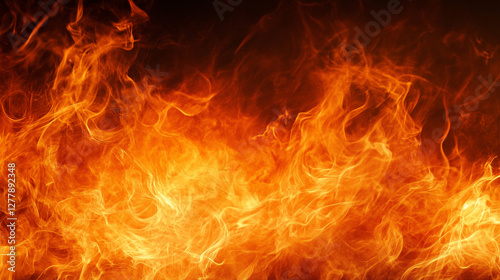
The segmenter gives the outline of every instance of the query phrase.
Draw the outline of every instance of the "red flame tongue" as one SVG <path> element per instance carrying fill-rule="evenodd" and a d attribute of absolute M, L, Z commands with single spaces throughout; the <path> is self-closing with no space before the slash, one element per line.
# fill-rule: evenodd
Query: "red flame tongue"
<path fill-rule="evenodd" d="M 0 53 L 1 88 L 0 137 L 3 188 L 2 221 L 2 279 L 427 279 L 498 279 L 500 270 L 500 203 L 498 159 L 499 88 L 495 40 L 473 29 L 481 24 L 451 29 L 436 15 L 447 14 L 434 3 L 435 12 L 410 1 L 391 1 L 378 6 L 313 1 L 259 5 L 243 1 L 213 1 L 210 6 L 212 18 L 193 7 L 184 7 L 190 16 L 184 18 L 182 5 L 176 10 L 160 9 L 160 4 L 106 2 L 99 5 L 85 2 L 53 1 L 25 4 L 7 2 L 0 32 L 10 45 Z M 254 9 L 267 14 L 256 18 Z"/>

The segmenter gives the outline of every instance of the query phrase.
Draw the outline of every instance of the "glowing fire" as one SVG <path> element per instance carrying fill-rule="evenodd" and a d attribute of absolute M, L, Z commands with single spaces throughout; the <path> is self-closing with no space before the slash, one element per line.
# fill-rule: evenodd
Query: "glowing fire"
<path fill-rule="evenodd" d="M 58 8 L 71 15 L 65 30 L 40 26 L 50 20 L 47 16 L 16 49 L 0 53 L 1 90 L 0 147 L 3 186 L 7 184 L 6 168 L 8 161 L 17 163 L 17 265 L 15 274 L 7 270 L 6 259 L 2 259 L 1 279 L 443 279 L 500 278 L 500 202 L 498 162 L 492 140 L 498 138 L 498 99 L 495 90 L 499 66 L 493 60 L 496 48 L 463 33 L 452 32 L 443 37 L 409 30 L 410 23 L 395 20 L 364 49 L 360 47 L 345 60 L 346 43 L 352 44 L 351 22 L 336 20 L 303 3 L 278 6 L 271 16 L 263 17 L 236 46 L 206 47 L 214 52 L 185 60 L 187 66 L 169 67 L 153 64 L 146 69 L 137 63 L 148 41 L 138 30 L 148 24 L 148 14 L 130 0 L 127 9 L 109 8 L 115 18 L 109 23 L 89 11 L 82 1 Z M 295 17 L 293 32 L 282 34 L 275 33 L 281 22 Z M 406 38 L 418 35 L 423 38 L 418 45 L 404 45 Z M 2 22 L 1 34 L 21 28 Z M 171 39 L 166 45 L 182 49 L 182 44 Z M 2 219 L 6 224 L 7 210 L 2 197 Z M 2 242 L 2 254 L 7 254 L 10 247 Z M 451 59 L 441 66 L 436 57 Z M 7 229 L 2 225 L 2 239 L 6 241 Z M 262 44 L 277 36 L 275 44 Z M 21 14 L 11 6 L 13 16 Z"/>

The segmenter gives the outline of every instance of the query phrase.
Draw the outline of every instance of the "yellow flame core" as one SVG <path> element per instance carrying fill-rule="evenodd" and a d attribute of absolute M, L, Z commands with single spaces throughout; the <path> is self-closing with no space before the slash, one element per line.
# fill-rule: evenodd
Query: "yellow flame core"
<path fill-rule="evenodd" d="M 414 279 L 452 279 L 469 268 L 479 275 L 500 276 L 500 211 L 497 187 L 499 175 L 487 160 L 476 172 L 458 151 L 438 159 L 421 155 L 421 126 L 411 115 L 422 90 L 414 85 L 422 80 L 387 62 L 369 67 L 345 63 L 317 70 L 311 74 L 316 84 L 311 90 L 320 98 L 316 106 L 293 117 L 286 110 L 259 135 L 250 116 L 243 116 L 223 105 L 217 98 L 224 91 L 238 91 L 237 87 L 218 87 L 222 83 L 210 74 L 200 73 L 187 79 L 176 89 L 163 88 L 150 78 L 135 82 L 128 74 L 129 66 L 121 58 L 134 48 L 133 25 L 145 20 L 146 14 L 131 2 L 132 16 L 112 26 L 92 26 L 82 17 L 82 11 L 67 28 L 75 42 L 65 50 L 53 49 L 62 58 L 52 83 L 45 93 L 49 105 L 39 117 L 29 115 L 29 105 L 21 116 L 4 118 L 0 141 L 2 162 L 13 160 L 17 163 L 19 180 L 18 277 L 48 279 L 289 279 L 393 278 Z M 18 95 L 29 96 L 21 90 L 9 90 L 3 99 L 4 103 Z M 0 274 L 4 280 L 11 277 L 3 260 Z M 112 102 L 116 103 L 121 113 L 112 113 Z M 3 245 L 2 253 L 10 249 Z"/>

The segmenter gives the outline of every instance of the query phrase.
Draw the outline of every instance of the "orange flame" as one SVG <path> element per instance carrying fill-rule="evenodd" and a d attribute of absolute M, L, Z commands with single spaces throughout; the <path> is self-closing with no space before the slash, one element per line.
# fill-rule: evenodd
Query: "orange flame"
<path fill-rule="evenodd" d="M 108 8 L 116 19 L 110 24 L 96 16 L 83 2 L 59 8 L 69 11 L 70 21 L 65 30 L 38 27 L 20 49 L 1 53 L 0 155 L 3 167 L 14 161 L 17 167 L 17 264 L 15 274 L 7 270 L 6 258 L 1 260 L 1 279 L 443 279 L 500 278 L 500 194 L 498 185 L 500 174 L 494 146 L 487 144 L 498 136 L 495 89 L 499 65 L 492 61 L 496 49 L 458 32 L 451 32 L 435 46 L 440 33 L 409 31 L 410 21 L 396 19 L 365 48 L 359 48 L 347 62 L 341 45 L 350 42 L 352 22 L 320 14 L 321 7 L 297 3 L 287 6 L 280 4 L 273 13 L 259 20 L 239 45 L 210 47 L 200 62 L 185 54 L 186 64 L 170 68 L 136 66 L 148 37 L 137 31 L 148 24 L 148 15 L 130 0 L 126 12 L 116 7 Z M 184 42 L 166 38 L 163 47 L 177 49 L 188 48 Z M 419 46 L 404 45 L 405 37 L 420 34 Z M 292 17 L 294 33 L 276 33 Z M 442 68 L 436 61 L 439 55 L 451 61 Z M 8 254 L 10 247 L 2 243 L 2 254 Z M 2 225 L 2 239 L 10 233 Z M 5 224 L 8 210 L 2 210 L 2 219 Z M 14 26 L 1 26 L 2 34 Z M 229 49 L 233 59 L 224 62 Z M 6 185 L 6 169 L 1 181 Z"/>

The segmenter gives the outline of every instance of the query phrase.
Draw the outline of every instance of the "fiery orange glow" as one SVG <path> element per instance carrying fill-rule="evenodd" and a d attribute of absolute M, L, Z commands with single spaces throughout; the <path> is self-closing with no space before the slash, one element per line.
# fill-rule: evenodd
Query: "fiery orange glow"
<path fill-rule="evenodd" d="M 466 279 L 500 279 L 500 173 L 497 156 L 500 151 L 497 45 L 468 30 L 446 30 L 430 19 L 412 24 L 421 14 L 410 12 L 410 2 L 401 1 L 401 13 L 393 13 L 391 21 L 363 47 L 350 50 L 356 35 L 353 26 L 364 28 L 363 20 L 343 18 L 335 5 L 285 1 L 253 24 L 239 27 L 238 35 L 226 29 L 225 40 L 210 40 L 210 27 L 197 33 L 197 41 L 188 41 L 155 28 L 143 6 L 131 1 L 115 4 L 94 5 L 81 1 L 59 5 L 58 14 L 44 16 L 25 40 L 13 40 L 16 49 L 5 48 L 0 55 L 0 157 L 2 164 L 2 255 L 9 254 L 7 219 L 7 163 L 16 163 L 16 272 L 8 271 L 7 256 L 1 260 L 0 279 Z M 21 38 L 20 18 L 31 15 L 12 1 L 0 27 L 2 37 Z M 158 47 L 166 52 L 164 64 L 146 63 L 147 50 Z M 245 2 L 224 14 L 224 25 L 236 19 Z"/>

